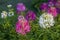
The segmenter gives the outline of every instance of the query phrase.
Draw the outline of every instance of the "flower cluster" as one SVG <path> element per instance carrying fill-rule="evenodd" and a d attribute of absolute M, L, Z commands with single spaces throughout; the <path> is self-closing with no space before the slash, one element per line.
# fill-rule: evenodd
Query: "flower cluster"
<path fill-rule="evenodd" d="M 27 32 L 30 32 L 30 27 L 29 23 L 24 17 L 20 15 L 18 18 L 18 22 L 16 24 L 16 32 L 19 34 L 25 35 Z"/>
<path fill-rule="evenodd" d="M 36 15 L 35 12 L 34 12 L 31 10 L 29 10 L 26 15 L 25 18 L 28 20 L 35 20 L 36 19 Z M 26 12 L 26 8 L 24 4 L 23 3 L 18 3 L 17 6 L 16 10 L 17 8 L 17 13 L 20 14 L 22 14 L 25 10 Z"/>
<path fill-rule="evenodd" d="M 55 24 L 53 16 L 51 14 L 47 13 L 44 13 L 40 16 L 39 23 L 42 28 L 48 28 L 52 26 L 54 26 L 54 22 Z"/>
<path fill-rule="evenodd" d="M 17 18 L 18 19 L 16 23 L 16 27 L 15 28 L 16 28 L 16 31 L 18 34 L 21 34 L 24 35 L 27 34 L 28 32 L 30 32 L 31 27 L 30 27 L 29 22 L 34 21 L 37 18 L 35 12 L 31 10 L 28 10 L 28 11 L 26 10 L 27 9 L 26 6 L 23 3 L 19 3 L 17 4 L 16 9 L 18 15 L 18 18 Z M 41 10 L 42 10 L 43 14 L 40 16 L 40 18 L 39 18 L 39 23 L 42 28 L 49 28 L 49 27 L 54 26 L 55 21 L 54 21 L 54 17 L 56 17 L 57 16 L 57 11 L 52 2 L 49 2 L 48 4 L 47 3 L 44 3 L 41 5 Z M 12 7 L 12 5 L 7 5 L 8 8 L 9 9 L 8 12 L 5 11 L 2 11 L 2 13 L 1 13 L 1 18 L 6 18 L 8 16 L 10 17 L 14 15 L 13 9 L 11 8 Z M 23 15 L 24 13 L 25 15 Z M 48 4 L 50 4 L 48 5 Z M 48 7 L 49 6 L 49 7 Z M 48 9 L 47 8 L 48 8 Z M 26 12 L 27 12 L 27 13 Z M 26 13 L 26 14 L 25 13 Z"/>
<path fill-rule="evenodd" d="M 28 11 L 25 17 L 24 18 L 23 11 L 25 14 L 26 9 L 25 5 L 22 3 L 18 3 L 16 7 L 17 11 L 18 15 L 19 14 L 18 18 L 18 22 L 16 24 L 16 32 L 21 34 L 24 35 L 28 32 L 30 32 L 30 28 L 29 21 L 30 19 L 31 21 L 36 19 L 36 17 L 35 13 L 31 10 Z"/>
<path fill-rule="evenodd" d="M 14 15 L 13 9 L 11 9 L 12 5 L 7 5 L 8 9 L 9 7 L 8 12 L 6 11 L 2 11 L 1 16 L 1 18 L 6 18 L 8 15 L 10 17 Z"/>
<path fill-rule="evenodd" d="M 57 15 L 57 13 L 60 13 L 60 0 L 48 0 L 48 2 L 46 3 L 42 3 L 42 5 L 40 5 L 40 9 L 44 12 L 47 12 L 53 15 L 55 18 Z M 50 11 L 51 12 L 49 12 L 49 11 Z"/>

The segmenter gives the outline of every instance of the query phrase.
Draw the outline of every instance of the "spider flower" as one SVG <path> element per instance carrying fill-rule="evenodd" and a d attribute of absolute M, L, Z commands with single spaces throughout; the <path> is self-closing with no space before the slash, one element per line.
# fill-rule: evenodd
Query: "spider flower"
<path fill-rule="evenodd" d="M 23 16 L 19 16 L 18 21 L 16 24 L 16 32 L 19 34 L 25 35 L 27 32 L 30 32 L 30 27 L 29 23 Z"/>
<path fill-rule="evenodd" d="M 40 27 L 45 28 L 51 28 L 49 27 L 54 26 L 54 22 L 55 24 L 53 16 L 51 14 L 47 13 L 43 13 L 40 17 L 39 19 L 39 23 Z"/>
<path fill-rule="evenodd" d="M 58 0 L 55 5 L 57 9 L 57 12 L 60 13 L 60 0 Z"/>
<path fill-rule="evenodd" d="M 45 12 L 45 10 L 46 12 L 48 7 L 47 3 L 44 3 L 40 5 L 40 9 Z"/>
<path fill-rule="evenodd" d="M 1 18 L 6 18 L 7 16 L 7 12 L 6 11 L 2 11 L 1 16 Z"/>
<path fill-rule="evenodd" d="M 14 16 L 14 12 L 12 11 L 8 13 L 8 15 L 9 17 Z"/>
<path fill-rule="evenodd" d="M 51 2 L 56 3 L 57 0 L 48 0 L 48 2 Z"/>
<path fill-rule="evenodd" d="M 34 12 L 30 10 L 30 11 L 27 12 L 26 17 L 27 20 L 35 20 L 36 19 L 36 15 L 35 12 Z"/>
<path fill-rule="evenodd" d="M 18 13 L 22 11 L 25 11 L 26 9 L 25 5 L 22 3 L 18 3 L 16 7 L 17 7 L 17 11 Z"/>
<path fill-rule="evenodd" d="M 52 2 L 48 2 L 48 7 L 54 6 L 54 3 Z"/>
<path fill-rule="evenodd" d="M 50 7 L 48 11 L 48 13 L 53 15 L 55 18 L 57 15 L 57 9 L 54 7 Z"/>

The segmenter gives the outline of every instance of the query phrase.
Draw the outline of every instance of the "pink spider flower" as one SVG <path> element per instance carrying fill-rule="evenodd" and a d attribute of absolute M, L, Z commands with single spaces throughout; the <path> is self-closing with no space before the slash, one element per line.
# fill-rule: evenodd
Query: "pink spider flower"
<path fill-rule="evenodd" d="M 30 27 L 29 23 L 26 19 L 25 20 L 23 16 L 19 16 L 18 21 L 16 24 L 16 32 L 20 34 L 24 35 L 28 32 L 30 32 Z M 20 19 L 19 20 L 19 18 L 20 18 Z"/>
<path fill-rule="evenodd" d="M 52 14 L 55 18 L 57 15 L 57 11 L 55 7 L 50 7 L 48 11 L 48 13 Z"/>

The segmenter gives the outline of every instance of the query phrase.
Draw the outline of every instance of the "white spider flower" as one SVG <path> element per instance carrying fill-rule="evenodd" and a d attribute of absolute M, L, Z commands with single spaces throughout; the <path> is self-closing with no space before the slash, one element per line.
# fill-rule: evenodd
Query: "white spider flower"
<path fill-rule="evenodd" d="M 8 8 L 12 7 L 12 5 L 7 5 Z"/>
<path fill-rule="evenodd" d="M 54 26 L 55 21 L 54 20 L 53 16 L 51 14 L 45 13 L 41 15 L 39 19 L 39 23 L 42 28 L 48 28 L 52 26 Z"/>
<path fill-rule="evenodd" d="M 8 13 L 8 15 L 9 17 L 14 16 L 14 12 L 12 11 Z"/>
<path fill-rule="evenodd" d="M 1 18 L 6 18 L 7 16 L 7 12 L 6 11 L 2 11 L 1 16 Z"/>

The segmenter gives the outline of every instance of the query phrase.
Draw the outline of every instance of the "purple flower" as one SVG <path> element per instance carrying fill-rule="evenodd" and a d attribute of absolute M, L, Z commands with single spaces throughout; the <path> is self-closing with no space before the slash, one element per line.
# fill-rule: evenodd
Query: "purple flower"
<path fill-rule="evenodd" d="M 60 0 L 58 0 L 55 5 L 57 9 L 57 12 L 60 13 Z"/>
<path fill-rule="evenodd" d="M 48 2 L 48 6 L 50 7 L 55 5 L 54 4 L 53 2 Z"/>
<path fill-rule="evenodd" d="M 48 6 L 50 7 L 51 6 L 55 6 L 57 0 L 48 0 Z"/>
<path fill-rule="evenodd" d="M 17 12 L 19 13 L 21 11 L 25 11 L 26 9 L 25 5 L 22 3 L 18 3 L 17 6 Z"/>
<path fill-rule="evenodd" d="M 57 9 L 57 13 L 60 13 L 60 9 L 59 8 L 55 8 Z"/>
<path fill-rule="evenodd" d="M 35 12 L 34 12 L 30 10 L 30 11 L 27 12 L 26 17 L 27 20 L 35 20 L 36 18 Z"/>
<path fill-rule="evenodd" d="M 57 0 L 48 0 L 48 2 L 51 2 L 56 3 Z"/>
<path fill-rule="evenodd" d="M 44 3 L 40 5 L 40 9 L 43 11 L 47 11 L 48 6 L 47 3 Z"/>

